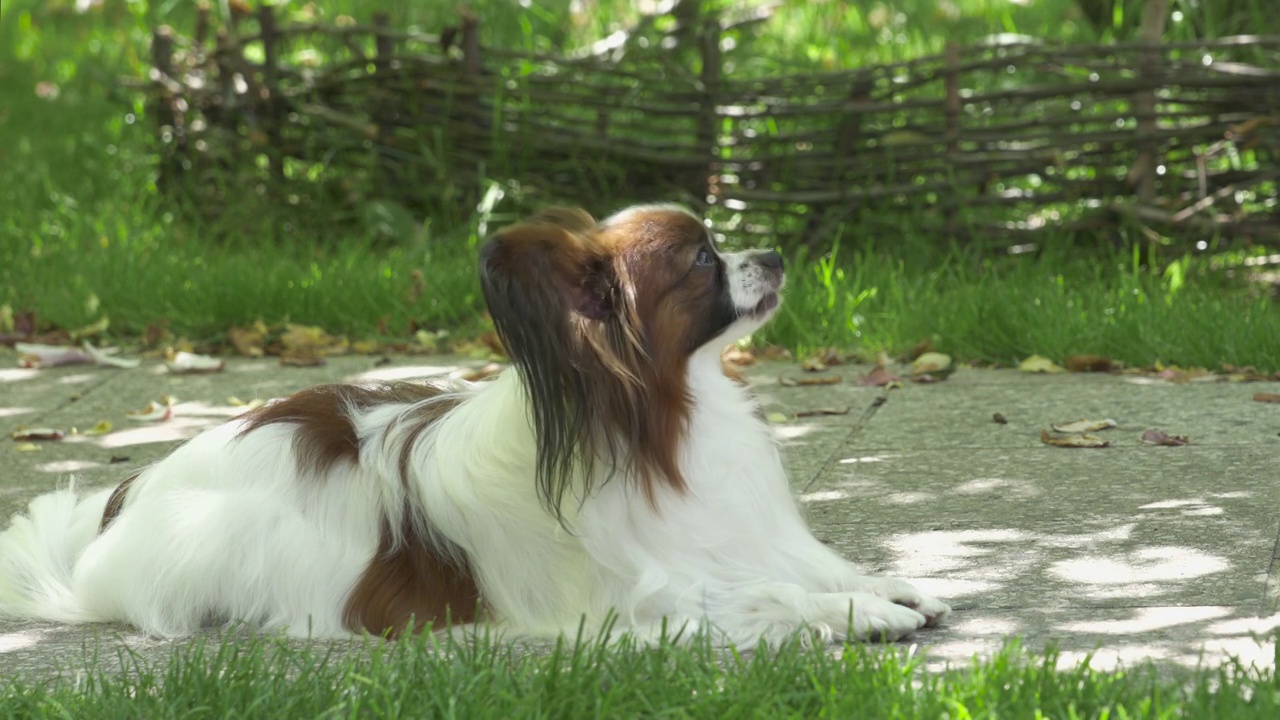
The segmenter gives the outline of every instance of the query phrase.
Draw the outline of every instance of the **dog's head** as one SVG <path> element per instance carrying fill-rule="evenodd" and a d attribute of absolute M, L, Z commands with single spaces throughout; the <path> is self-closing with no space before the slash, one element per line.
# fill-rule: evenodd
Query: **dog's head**
<path fill-rule="evenodd" d="M 557 511 L 577 468 L 589 484 L 598 459 L 635 476 L 651 501 L 659 482 L 680 490 L 684 485 L 676 457 L 688 417 L 687 362 L 698 351 L 713 352 L 763 326 L 777 309 L 784 277 L 782 256 L 772 251 L 718 252 L 704 223 L 682 208 L 665 204 L 632 207 L 599 222 L 582 210 L 549 209 L 520 224 L 502 230 L 486 244 L 481 257 L 481 279 L 490 314 L 527 388 L 538 447 L 538 483 L 544 498 Z"/>

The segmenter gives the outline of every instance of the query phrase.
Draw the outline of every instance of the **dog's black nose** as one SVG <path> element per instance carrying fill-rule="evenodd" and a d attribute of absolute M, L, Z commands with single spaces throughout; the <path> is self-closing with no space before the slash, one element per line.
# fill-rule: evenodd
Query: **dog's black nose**
<path fill-rule="evenodd" d="M 776 270 L 784 270 L 784 259 L 782 255 L 775 251 L 768 251 L 758 255 L 758 261 L 761 266 Z"/>

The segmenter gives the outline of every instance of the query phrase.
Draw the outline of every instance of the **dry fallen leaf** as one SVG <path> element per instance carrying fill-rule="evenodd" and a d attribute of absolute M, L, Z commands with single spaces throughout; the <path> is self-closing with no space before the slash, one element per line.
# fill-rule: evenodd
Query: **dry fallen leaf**
<path fill-rule="evenodd" d="M 756 361 L 755 355 L 750 349 L 733 346 L 729 346 L 721 355 L 722 361 L 735 365 L 742 366 L 748 366 L 754 364 Z"/>
<path fill-rule="evenodd" d="M 283 351 L 279 357 L 279 364 L 282 366 L 295 367 L 313 367 L 326 365 L 326 361 L 324 357 L 315 353 L 299 351 Z"/>
<path fill-rule="evenodd" d="M 91 428 L 81 433 L 86 436 L 98 436 L 110 433 L 113 427 L 112 423 L 106 420 L 100 421 Z"/>
<path fill-rule="evenodd" d="M 992 415 L 993 422 L 999 424 L 1004 425 L 1008 424 L 1008 420 L 1001 413 L 997 412 Z"/>
<path fill-rule="evenodd" d="M 804 358 L 800 364 L 802 370 L 812 372 L 820 372 L 827 369 L 827 364 L 819 357 L 815 355 Z"/>
<path fill-rule="evenodd" d="M 29 343 L 16 343 L 14 347 L 18 354 L 18 365 L 23 368 L 48 368 L 74 364 L 90 363 L 94 361 L 93 356 L 75 347 Z"/>
<path fill-rule="evenodd" d="M 105 315 L 99 319 L 99 320 L 84 327 L 78 329 L 71 332 L 71 339 L 77 340 L 99 334 L 106 331 L 109 326 L 109 318 Z"/>
<path fill-rule="evenodd" d="M 184 351 L 177 351 L 167 358 L 165 364 L 170 373 L 179 374 L 212 373 L 221 372 L 225 367 L 225 361 L 206 355 L 201 355 Z"/>
<path fill-rule="evenodd" d="M 1276 393 L 1270 393 L 1260 392 L 1253 395 L 1253 400 L 1257 402 L 1270 403 L 1280 403 L 1280 394 Z"/>
<path fill-rule="evenodd" d="M 1116 427 L 1117 423 L 1112 419 L 1094 420 L 1081 419 L 1068 423 L 1051 425 L 1051 429 L 1060 433 L 1090 433 Z"/>
<path fill-rule="evenodd" d="M 227 333 L 229 341 L 239 354 L 243 356 L 256 358 L 261 357 L 265 354 L 265 347 L 268 330 L 263 321 L 259 320 L 248 328 L 232 327 Z"/>
<path fill-rule="evenodd" d="M 1113 368 L 1113 364 L 1110 359 L 1102 356 L 1086 354 L 1067 356 L 1064 360 L 1065 368 L 1072 372 L 1110 372 Z"/>
<path fill-rule="evenodd" d="M 851 409 L 847 408 L 839 409 L 831 408 L 820 408 L 816 409 L 799 411 L 794 414 L 798 418 L 820 416 L 847 415 Z"/>
<path fill-rule="evenodd" d="M 857 385 L 865 387 L 883 387 L 895 385 L 900 386 L 902 381 L 900 377 L 890 372 L 880 365 L 871 371 L 858 377 L 855 381 Z"/>
<path fill-rule="evenodd" d="M 785 348 L 780 346 L 773 345 L 767 346 L 759 350 L 756 354 L 759 359 L 767 361 L 791 360 L 792 356 L 791 352 Z"/>
<path fill-rule="evenodd" d="M 11 432 L 10 437 L 15 441 L 59 441 L 65 439 L 65 433 L 60 430 L 52 428 L 22 428 Z"/>
<path fill-rule="evenodd" d="M 260 398 L 255 398 L 248 401 L 243 400 L 235 396 L 229 396 L 226 401 L 228 405 L 242 409 L 242 412 L 248 412 L 263 406 L 266 404 L 266 401 Z"/>
<path fill-rule="evenodd" d="M 175 398 L 165 396 L 159 402 L 151 401 L 140 410 L 128 411 L 125 416 L 132 420 L 142 422 L 161 422 L 171 420 L 174 416 L 173 406 L 176 402 Z"/>
<path fill-rule="evenodd" d="M 1222 378 L 1211 373 L 1206 368 L 1197 368 L 1183 369 L 1176 366 L 1166 366 L 1156 363 L 1156 376 L 1174 383 L 1199 382 L 1216 382 Z"/>
<path fill-rule="evenodd" d="M 1063 368 L 1057 365 L 1047 358 L 1039 355 L 1032 355 L 1021 362 L 1018 367 L 1019 371 L 1038 373 L 1061 373 L 1066 371 Z"/>
<path fill-rule="evenodd" d="M 82 344 L 82 349 L 91 356 L 96 364 L 127 369 L 136 368 L 141 364 L 141 360 L 136 358 L 131 359 L 115 357 L 115 354 L 119 352 L 119 348 L 96 348 L 86 340 Z"/>
<path fill-rule="evenodd" d="M 780 376 L 778 379 L 779 384 L 786 387 L 805 386 L 818 386 L 839 384 L 843 379 L 839 376 L 833 375 L 829 376 L 803 377 L 793 378 Z"/>
<path fill-rule="evenodd" d="M 1158 429 L 1153 429 L 1145 431 L 1141 438 L 1142 443 L 1166 446 L 1183 446 L 1189 444 L 1189 438 L 1185 436 L 1170 436 Z"/>
<path fill-rule="evenodd" d="M 935 352 L 926 352 L 919 356 L 910 366 L 910 375 L 915 376 L 928 374 L 936 377 L 943 376 L 953 370 L 952 359 L 949 355 Z"/>
<path fill-rule="evenodd" d="M 1058 447 L 1073 448 L 1104 448 L 1110 446 L 1110 442 L 1093 435 L 1085 434 L 1054 435 L 1042 430 L 1040 439 L 1042 443 Z"/>
<path fill-rule="evenodd" d="M 315 355 L 324 356 L 345 353 L 349 347 L 349 341 L 344 337 L 330 335 L 320 327 L 299 325 L 290 323 L 286 325 L 286 329 L 279 339 L 284 349 L 281 355 L 288 353 L 306 356 Z"/>

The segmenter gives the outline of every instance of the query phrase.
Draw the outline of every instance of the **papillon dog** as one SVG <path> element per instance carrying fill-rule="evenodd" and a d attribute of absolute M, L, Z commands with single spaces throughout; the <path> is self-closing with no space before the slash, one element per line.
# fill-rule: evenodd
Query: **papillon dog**
<path fill-rule="evenodd" d="M 869 576 L 811 535 L 792 495 L 777 446 L 748 390 L 721 371 L 721 349 L 764 325 L 779 307 L 784 261 L 776 251 L 720 253 L 703 221 L 678 206 L 632 206 L 600 222 L 581 210 L 549 209 L 490 238 L 480 255 L 480 280 L 490 314 L 514 366 L 493 379 L 471 384 L 333 384 L 306 389 L 203 432 L 116 487 L 84 495 L 71 488 L 39 496 L 0 538 L 0 615 L 73 623 L 118 620 L 157 636 L 185 636 L 212 624 L 234 622 L 299 636 L 384 635 L 487 623 L 519 635 L 556 635 L 599 626 L 649 639 L 677 630 L 710 632 L 718 642 L 744 645 L 802 635 L 819 639 L 896 639 L 943 620 L 950 607 L 901 580 Z"/>

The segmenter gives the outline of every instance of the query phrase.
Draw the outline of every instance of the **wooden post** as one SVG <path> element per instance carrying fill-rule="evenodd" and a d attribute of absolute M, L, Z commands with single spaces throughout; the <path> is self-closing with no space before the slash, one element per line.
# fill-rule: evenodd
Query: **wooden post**
<path fill-rule="evenodd" d="M 202 0 L 197 6 L 197 15 L 194 34 L 194 45 L 202 47 L 207 39 L 210 26 L 210 5 L 206 0 Z"/>
<path fill-rule="evenodd" d="M 1136 117 L 1138 154 L 1126 180 L 1136 188 L 1138 201 L 1145 205 L 1151 204 L 1155 196 L 1157 169 L 1159 162 L 1158 142 L 1155 137 L 1157 100 L 1156 88 L 1137 92 L 1133 102 L 1133 112 Z M 1138 39 L 1149 47 L 1143 49 L 1139 63 L 1139 75 L 1150 77 L 1156 74 L 1161 60 L 1161 45 L 1169 10 L 1169 0 L 1145 0 Z"/>
<path fill-rule="evenodd" d="M 281 140 L 280 123 L 282 112 L 277 101 L 278 51 L 276 44 L 278 36 L 273 7 L 264 3 L 259 9 L 258 16 L 264 53 L 263 72 L 263 82 L 260 95 L 264 110 L 262 114 L 268 146 L 266 151 L 272 180 L 283 180 L 283 160 L 281 156 Z"/>
<path fill-rule="evenodd" d="M 375 29 L 375 67 L 379 72 L 389 69 L 394 49 L 393 39 L 387 33 L 389 26 L 389 17 L 384 11 L 373 14 L 373 22 Z"/>
<path fill-rule="evenodd" d="M 180 129 L 170 86 L 173 75 L 173 51 L 174 41 L 172 29 L 167 26 L 160 26 L 153 31 L 151 51 L 152 63 L 151 79 L 155 85 L 153 111 L 157 125 L 157 133 L 162 141 L 162 159 L 159 163 L 157 185 L 162 192 L 171 188 L 173 180 L 182 173 L 181 142 Z M 163 142 L 167 134 L 169 141 Z"/>
<path fill-rule="evenodd" d="M 705 163 L 692 170 L 698 175 L 690 178 L 686 188 L 699 203 L 705 202 L 711 184 L 720 185 L 711 179 L 719 171 L 719 157 L 717 136 L 720 130 L 717 106 L 721 76 L 721 29 L 719 18 L 713 15 L 704 19 L 701 28 L 700 42 L 702 98 L 695 138 L 695 151 L 704 157 Z"/>
<path fill-rule="evenodd" d="M 376 130 L 374 150 L 385 187 L 390 192 L 408 196 L 411 183 L 406 182 L 400 167 L 401 160 L 388 151 L 388 147 L 393 141 L 392 137 L 397 118 L 386 110 L 391 103 L 385 101 L 391 83 L 389 79 L 375 84 L 375 104 L 370 113 Z M 373 22 L 375 29 L 375 52 L 374 69 L 375 75 L 387 76 L 391 71 L 394 52 L 394 40 L 388 33 L 390 22 L 389 16 L 383 12 L 373 14 Z M 401 120 L 412 122 L 412 116 Z M 415 98 L 415 102 L 421 102 L 420 98 Z"/>
<path fill-rule="evenodd" d="M 947 69 L 944 80 L 945 100 L 945 119 L 946 169 L 953 181 L 956 176 L 961 126 L 962 103 L 960 93 L 960 76 L 959 67 L 961 60 L 960 47 L 953 42 L 947 42 L 944 54 Z M 960 189 L 952 181 L 949 191 L 943 201 L 943 215 L 947 232 L 954 237 L 959 231 L 957 219 Z"/>
<path fill-rule="evenodd" d="M 466 74 L 474 78 L 478 78 L 483 70 L 478 30 L 478 18 L 470 9 L 465 7 L 461 10 L 462 18 L 462 41 L 461 46 L 463 54 L 463 69 Z"/>

